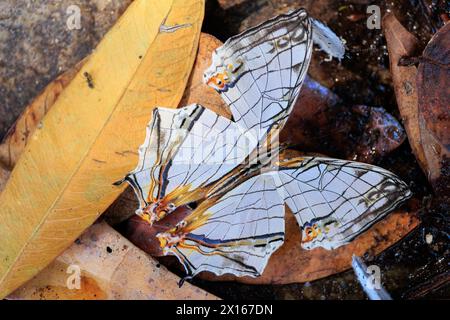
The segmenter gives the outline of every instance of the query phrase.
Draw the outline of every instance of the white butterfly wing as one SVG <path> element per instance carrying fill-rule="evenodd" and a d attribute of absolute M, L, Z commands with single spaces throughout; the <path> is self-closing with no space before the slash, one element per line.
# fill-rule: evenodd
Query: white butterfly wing
<path fill-rule="evenodd" d="M 147 134 L 144 144 L 140 147 L 138 167 L 125 178 L 132 185 L 140 201 L 141 209 L 150 203 L 161 199 L 179 187 L 187 186 L 186 191 L 191 191 L 219 179 L 242 162 L 256 144 L 242 132 L 241 128 L 233 122 L 199 105 L 194 105 L 178 109 L 156 108 L 153 117 L 147 128 Z"/>
<path fill-rule="evenodd" d="M 191 276 L 203 271 L 209 271 L 218 275 L 229 273 L 239 276 L 257 276 L 262 273 L 271 255 L 284 242 L 284 202 L 293 211 L 302 229 L 302 245 L 308 249 L 319 247 L 330 249 L 346 244 L 411 195 L 407 186 L 392 173 L 370 165 L 341 160 L 321 158 L 300 158 L 281 162 L 279 170 L 243 179 L 249 171 L 235 170 L 254 150 L 264 152 L 260 147 L 266 135 L 273 129 L 277 132 L 284 124 L 296 100 L 310 61 L 313 40 L 331 55 L 342 58 L 345 50 L 340 40 L 324 25 L 308 17 L 303 9 L 272 19 L 229 40 L 214 53 L 212 66 L 205 72 L 205 81 L 218 91 L 231 108 L 234 122 L 222 117 L 198 105 L 192 105 L 178 110 L 158 108 L 147 130 L 147 138 L 140 150 L 139 166 L 125 178 L 132 184 L 141 202 L 141 208 L 176 191 L 180 193 L 201 189 L 206 192 L 196 200 L 201 204 L 173 230 L 158 235 L 165 250 L 177 257 Z M 213 183 L 224 177 L 218 185 Z M 236 181 L 246 180 L 237 186 Z M 221 193 L 222 186 L 228 190 Z M 189 202 L 180 202 L 177 206 Z"/>
<path fill-rule="evenodd" d="M 174 155 L 169 166 L 165 169 L 164 176 L 163 189 L 161 195 L 163 196 L 180 186 L 189 185 L 191 191 L 221 178 L 239 165 L 256 146 L 256 142 L 247 136 L 236 123 L 213 112 L 198 105 L 201 109 L 201 113 L 187 134 L 185 139 L 181 145 L 179 152 Z"/>
<path fill-rule="evenodd" d="M 237 276 L 257 276 L 262 273 L 272 253 L 284 243 L 284 202 L 290 207 L 302 229 L 302 246 L 307 249 L 319 247 L 333 249 L 348 243 L 384 216 L 401 202 L 409 198 L 411 194 L 406 184 L 389 171 L 368 164 L 325 158 L 306 157 L 281 162 L 279 170 L 263 173 L 247 180 L 205 209 L 201 204 L 186 220 L 189 232 L 180 243 L 169 249 L 184 265 L 188 274 L 192 276 L 202 271 L 209 271 L 219 275 L 226 273 L 231 273 Z"/>
<path fill-rule="evenodd" d="M 259 175 L 248 180 L 226 194 L 207 209 L 200 205 L 187 219 L 186 230 L 191 230 L 180 243 L 169 249 L 171 254 L 177 256 L 189 275 L 193 276 L 202 271 L 209 271 L 217 275 L 229 273 L 239 276 L 259 276 L 265 268 L 272 253 L 280 247 L 284 240 L 284 205 L 276 189 L 273 179 L 270 175 Z"/>
<path fill-rule="evenodd" d="M 199 117 L 200 110 L 194 105 L 181 109 L 156 108 L 153 113 L 152 118 L 147 126 L 145 142 L 139 149 L 139 161 L 137 167 L 126 176 L 125 180 L 131 184 L 139 200 L 141 208 L 145 207 L 149 202 L 154 201 L 159 198 L 162 176 L 162 171 L 169 162 L 172 156 L 177 153 L 189 130 L 193 126 L 195 119 Z"/>
<path fill-rule="evenodd" d="M 275 125 L 282 128 L 294 105 L 310 64 L 313 42 L 330 55 L 342 59 L 345 52 L 344 46 L 339 38 L 325 25 L 319 21 L 310 18 L 304 8 L 289 13 L 280 15 L 229 39 L 213 53 L 212 64 L 205 72 L 204 77 L 205 83 L 217 90 L 230 108 L 235 121 L 244 128 L 251 132 L 257 141 L 261 141 L 265 134 Z"/>
<path fill-rule="evenodd" d="M 299 224 L 302 228 L 302 246 L 307 249 L 318 247 L 323 247 L 327 249 L 334 249 L 349 242 L 364 231 L 403 201 L 410 197 L 411 193 L 406 184 L 391 172 L 368 164 L 336 159 L 310 157 L 281 163 L 276 181 L 277 187 L 288 205 L 295 215 Z"/>
<path fill-rule="evenodd" d="M 253 133 L 256 140 L 260 141 L 270 128 L 275 124 L 283 126 L 297 97 L 309 65 L 312 49 L 312 37 L 311 22 L 304 10 L 299 10 L 285 15 L 281 15 L 243 33 L 231 38 L 213 54 L 213 63 L 205 73 L 205 82 L 220 92 L 223 99 L 230 107 L 235 121 L 240 125 Z"/>

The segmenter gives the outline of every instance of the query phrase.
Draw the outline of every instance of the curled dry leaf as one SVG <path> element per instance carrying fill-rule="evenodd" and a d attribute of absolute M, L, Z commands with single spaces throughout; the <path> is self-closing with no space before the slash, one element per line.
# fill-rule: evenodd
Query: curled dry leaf
<path fill-rule="evenodd" d="M 450 124 L 449 97 L 449 80 L 450 76 L 449 65 L 450 61 L 449 46 L 449 23 L 440 29 L 430 41 L 420 57 L 418 53 L 418 40 L 402 26 L 393 14 L 388 14 L 382 19 L 389 52 L 391 73 L 392 73 L 397 102 L 407 133 L 411 148 L 417 160 L 436 192 L 448 192 L 450 176 L 448 169 L 450 150 L 448 129 Z M 418 57 L 419 66 L 399 64 L 403 57 Z"/>
<path fill-rule="evenodd" d="M 52 263 L 34 278 L 9 296 L 8 299 L 58 299 L 62 300 L 101 299 L 127 300 L 156 299 L 216 299 L 216 297 L 204 291 L 189 284 L 185 284 L 181 290 L 178 285 L 179 278 L 158 263 L 127 240 L 103 221 L 93 225 Z"/>
<path fill-rule="evenodd" d="M 397 103 L 407 135 L 410 146 L 419 164 L 424 172 L 428 172 L 429 168 L 425 157 L 423 147 L 420 141 L 420 132 L 418 112 L 418 101 L 416 81 L 417 69 L 414 65 L 408 66 L 399 66 L 399 62 L 402 57 L 409 56 L 416 56 L 419 45 L 417 38 L 407 31 L 396 18 L 394 14 L 390 13 L 383 17 L 382 24 L 388 48 L 390 62 L 390 66 Z"/>
<path fill-rule="evenodd" d="M 449 170 L 450 160 L 450 23 L 447 23 L 434 35 L 426 47 L 422 55 L 418 69 L 417 82 L 420 137 L 428 167 L 428 177 L 436 192 L 444 194 L 449 194 L 450 190 L 450 174 Z"/>
<path fill-rule="evenodd" d="M 176 107 L 180 101 L 194 61 L 203 15 L 204 1 L 192 1 L 188 5 L 182 0 L 162 1 L 135 0 L 102 41 L 94 53 L 60 96 L 31 139 L 0 196 L 0 243 L 0 297 L 3 297 L 35 275 L 53 260 L 66 248 L 108 207 L 124 188 L 119 188 L 112 185 L 134 167 L 137 161 L 137 155 L 131 152 L 127 158 L 122 155 L 127 150 L 136 150 L 144 137 L 148 116 L 153 108 L 159 105 Z M 177 24 L 181 26 L 171 33 L 161 26 L 169 27 Z M 26 201 L 20 200 L 26 196 Z"/>

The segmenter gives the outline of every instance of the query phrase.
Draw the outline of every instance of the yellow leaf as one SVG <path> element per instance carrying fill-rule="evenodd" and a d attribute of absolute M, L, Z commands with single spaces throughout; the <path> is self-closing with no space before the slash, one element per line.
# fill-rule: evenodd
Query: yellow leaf
<path fill-rule="evenodd" d="M 121 18 L 105 37 L 91 57 L 67 88 L 63 92 L 43 121 L 40 129 L 36 131 L 14 169 L 0 199 L 0 298 L 5 296 L 39 272 L 75 240 L 124 189 L 113 184 L 136 166 L 137 158 L 136 150 L 144 139 L 146 125 L 150 118 L 152 109 L 158 106 L 176 107 L 181 98 L 195 57 L 204 11 L 204 0 L 135 0 Z"/>

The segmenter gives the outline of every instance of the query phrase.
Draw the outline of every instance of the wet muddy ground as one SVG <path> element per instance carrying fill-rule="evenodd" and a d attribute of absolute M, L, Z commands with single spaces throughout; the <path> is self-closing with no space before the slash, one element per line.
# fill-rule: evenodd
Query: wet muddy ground
<path fill-rule="evenodd" d="M 275 15 L 295 8 L 304 7 L 315 17 L 324 21 L 345 40 L 348 48 L 346 59 L 340 62 L 323 63 L 325 57 L 321 52 L 316 52 L 309 72 L 310 76 L 339 95 L 345 105 L 363 105 L 383 108 L 398 119 L 400 118 L 394 94 L 385 39 L 381 29 L 369 30 L 366 25 L 368 16 L 366 9 L 368 5 L 380 5 L 381 14 L 392 11 L 407 29 L 418 37 L 424 48 L 434 32 L 446 21 L 445 1 L 403 0 L 385 1 L 347 0 L 208 0 L 203 30 L 224 41 L 228 38 Z M 61 22 L 68 1 L 48 6 L 45 1 L 34 1 L 32 5 L 25 1 L 5 1 L 0 3 L 0 125 L 0 139 L 23 109 L 40 90 L 60 73 L 70 68 L 91 52 L 103 35 L 131 1 L 76 1 L 88 14 L 84 18 L 86 28 L 80 33 L 68 33 Z M 393 152 L 385 156 L 374 155 L 373 162 L 396 173 L 409 184 L 416 197 L 421 200 L 420 216 L 422 223 L 405 238 L 378 256 L 365 256 L 366 264 L 376 264 L 381 268 L 383 285 L 394 299 L 403 298 L 414 299 L 450 298 L 449 237 L 449 203 L 447 194 L 435 194 L 417 163 L 407 140 Z M 327 278 L 302 284 L 280 285 L 249 285 L 227 282 L 211 282 L 194 278 L 192 283 L 222 298 L 237 299 L 366 299 L 365 295 L 350 270 Z M 348 156 L 332 146 L 326 150 L 309 145 L 307 152 L 321 152 L 334 157 Z M 320 145 L 327 145 L 330 137 L 323 136 Z M 350 133 L 347 143 L 355 143 Z M 336 114 L 336 121 L 347 114 Z M 30 31 L 33 24 L 40 26 Z M 366 136 L 368 142 L 374 137 Z M 359 131 L 356 123 L 354 130 Z"/>

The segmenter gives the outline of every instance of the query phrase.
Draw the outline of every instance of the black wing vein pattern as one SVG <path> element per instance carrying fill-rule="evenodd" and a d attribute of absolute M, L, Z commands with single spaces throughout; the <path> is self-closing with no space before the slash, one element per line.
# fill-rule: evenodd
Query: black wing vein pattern
<path fill-rule="evenodd" d="M 190 217 L 186 219 L 187 227 L 199 220 L 204 220 L 203 224 L 188 233 L 182 242 L 174 248 L 173 252 L 183 263 L 188 274 L 193 276 L 202 271 L 210 271 L 218 275 L 232 273 L 238 276 L 259 276 L 264 269 L 270 256 L 284 242 L 284 205 L 276 189 L 273 177 L 269 175 L 259 175 L 246 181 L 225 195 L 206 210 L 196 209 Z"/>
<path fill-rule="evenodd" d="M 310 61 L 312 49 L 312 30 L 311 22 L 304 10 L 300 10 L 285 15 L 279 16 L 226 41 L 224 45 L 215 51 L 212 65 L 205 73 L 205 81 L 219 74 L 226 72 L 229 82 L 224 89 L 219 91 L 223 99 L 230 107 L 235 121 L 244 128 L 249 131 L 259 143 L 275 123 L 280 127 L 282 127 L 294 105 L 308 68 Z"/>
<path fill-rule="evenodd" d="M 210 271 L 216 274 L 232 273 L 238 276 L 259 276 L 265 267 L 270 256 L 284 242 L 284 202 L 288 205 L 299 223 L 302 233 L 302 246 L 306 249 L 323 248 L 332 249 L 345 245 L 387 214 L 392 209 L 411 195 L 407 185 L 390 172 L 378 167 L 362 163 L 328 158 L 307 157 L 290 160 L 288 165 L 281 163 L 278 171 L 267 172 L 253 177 L 231 191 L 209 208 L 198 208 L 192 215 L 192 221 L 187 220 L 188 224 L 204 218 L 202 225 L 189 233 L 181 244 L 174 249 L 174 253 L 184 265 L 188 274 L 194 275 L 202 271 Z M 308 234 L 308 230 L 314 227 L 314 235 Z"/>
<path fill-rule="evenodd" d="M 296 164 L 285 167 L 281 162 L 276 181 L 277 188 L 283 193 L 282 197 L 294 214 L 303 231 L 303 241 L 303 247 L 310 249 L 320 246 L 329 249 L 336 248 L 349 242 L 383 217 L 400 203 L 411 196 L 408 186 L 395 175 L 387 170 L 368 164 L 337 159 L 309 157 L 300 159 Z M 313 227 L 313 236 L 307 235 L 307 227 Z"/>
<path fill-rule="evenodd" d="M 156 108 L 152 119 L 147 128 L 147 136 L 144 144 L 139 148 L 140 160 L 135 170 L 125 178 L 133 187 L 140 201 L 140 209 L 144 208 L 150 202 L 155 202 L 181 186 L 189 186 L 189 190 L 193 190 L 218 179 L 233 169 L 244 160 L 248 154 L 248 150 L 255 147 L 247 136 L 236 123 L 196 104 L 177 109 Z"/>

